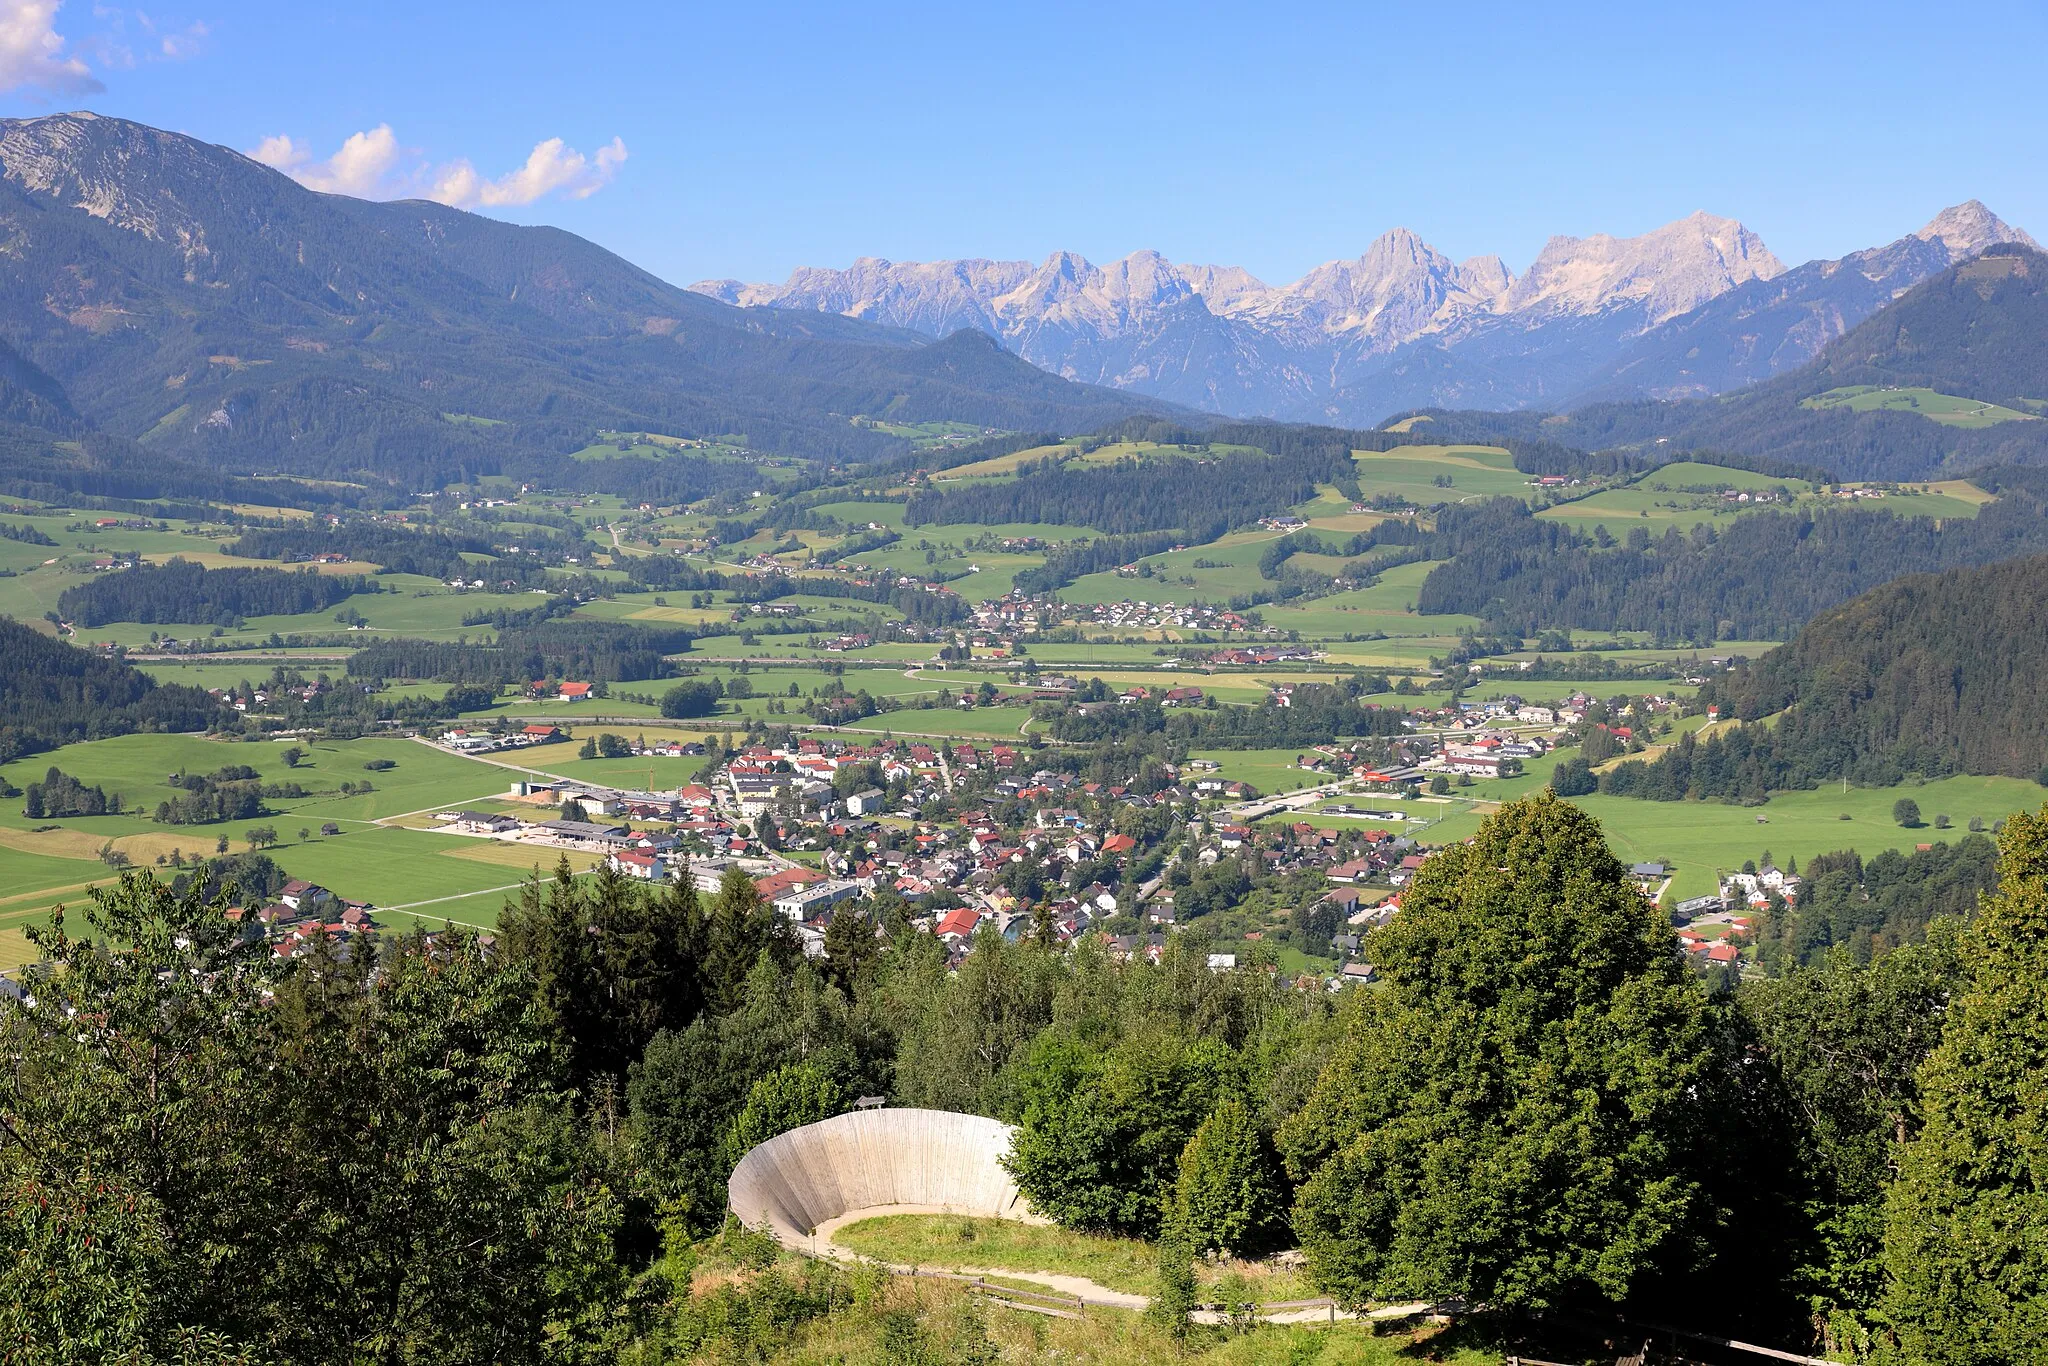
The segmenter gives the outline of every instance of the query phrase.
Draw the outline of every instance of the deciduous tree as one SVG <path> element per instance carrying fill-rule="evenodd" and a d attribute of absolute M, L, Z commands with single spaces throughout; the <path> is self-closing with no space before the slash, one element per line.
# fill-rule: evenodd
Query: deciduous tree
<path fill-rule="evenodd" d="M 1345 1043 L 1281 1138 L 1292 1175 L 1303 1183 L 1293 1221 L 1317 1281 L 1343 1300 L 1460 1295 L 1503 1307 L 1625 1301 L 1647 1278 L 1693 1265 L 1714 1214 L 1691 1155 L 1707 1128 L 1705 1087 L 1711 1051 L 1707 1000 L 1682 961 L 1668 925 L 1633 887 L 1590 816 L 1547 794 L 1504 807 L 1470 841 L 1432 855 L 1403 896 L 1402 914 L 1367 943 L 1387 983 L 1356 1006 Z"/>

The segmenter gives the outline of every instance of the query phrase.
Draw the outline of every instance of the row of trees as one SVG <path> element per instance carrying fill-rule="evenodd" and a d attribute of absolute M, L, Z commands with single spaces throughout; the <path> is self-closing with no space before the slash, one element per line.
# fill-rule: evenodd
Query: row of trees
<path fill-rule="evenodd" d="M 1368 677 L 1358 677 L 1338 685 L 1308 684 L 1296 686 L 1287 707 L 1268 701 L 1254 707 L 1168 708 L 1153 698 L 1083 714 L 1064 707 L 1052 717 L 1051 736 L 1062 741 L 1085 743 L 1132 739 L 1153 733 L 1189 747 L 1248 748 L 1310 747 L 1347 736 L 1397 736 L 1406 732 L 1404 710 L 1358 702 L 1359 690 L 1371 686 Z"/>
<path fill-rule="evenodd" d="M 664 656 L 688 650 L 693 637 L 687 630 L 614 622 L 544 618 L 500 630 L 495 643 L 451 642 L 403 638 L 378 641 L 350 655 L 348 673 L 356 679 L 428 679 L 467 684 L 502 685 L 551 678 L 618 682 L 660 678 L 672 672 Z"/>
<path fill-rule="evenodd" d="M 374 581 L 362 575 L 324 575 L 308 570 L 269 568 L 209 569 L 195 562 L 174 559 L 162 565 L 140 564 L 125 570 L 96 576 L 59 594 L 57 611 L 88 630 L 112 622 L 211 624 L 250 616 L 295 615 L 326 610 L 354 594 L 380 591 Z"/>

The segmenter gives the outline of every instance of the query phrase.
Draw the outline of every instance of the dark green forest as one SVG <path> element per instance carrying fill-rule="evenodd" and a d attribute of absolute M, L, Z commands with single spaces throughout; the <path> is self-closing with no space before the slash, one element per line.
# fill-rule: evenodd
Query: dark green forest
<path fill-rule="evenodd" d="M 89 630 L 116 621 L 162 624 L 210 625 L 258 615 L 292 615 L 326 610 L 358 593 L 379 591 L 373 580 L 363 575 L 323 575 L 314 571 L 258 567 L 209 569 L 195 562 L 175 558 L 161 565 L 145 564 L 98 575 L 65 590 L 58 598 L 58 610 L 67 620 Z"/>
<path fill-rule="evenodd" d="M 1812 513 L 1765 511 L 1745 515 L 1722 529 L 1703 525 L 1686 534 L 1670 527 L 1659 537 L 1638 526 L 1619 541 L 1536 518 L 1518 501 L 1501 499 L 1442 509 L 1428 558 L 1451 560 L 1431 571 L 1416 598 L 1418 612 L 1477 614 L 1494 627 L 1532 636 L 1548 628 L 1649 631 L 1660 639 L 1709 645 L 1717 639 L 1785 639 L 1821 612 L 1900 575 L 1974 565 L 2048 551 L 2048 486 L 2037 469 L 2002 469 L 1981 476 L 1998 497 L 1974 518 L 1944 521 L 1832 506 Z"/>
<path fill-rule="evenodd" d="M 1807 788 L 1843 778 L 1863 786 L 1888 786 L 1913 775 L 1996 774 L 2032 779 L 2048 777 L 2048 694 L 2037 683 L 2048 656 L 2039 618 L 2048 590 L 2048 556 L 2034 556 L 1979 568 L 1902 577 L 1814 618 L 1791 642 L 1702 686 L 1699 701 L 1747 724 L 1700 740 L 1689 736 L 1652 762 L 1630 761 L 1602 775 L 1602 791 L 1663 800 L 1704 797 L 1762 800 L 1772 790 Z"/>
<path fill-rule="evenodd" d="M 117 658 L 80 649 L 11 620 L 0 618 L 0 762 L 79 741 L 146 730 L 204 731 L 233 716 L 204 690 L 183 685 L 163 685 Z"/>
<path fill-rule="evenodd" d="M 1351 476 L 1352 462 L 1347 445 L 1333 441 L 1302 451 L 1263 455 L 1234 454 L 1186 457 L 1160 454 L 1088 469 L 1023 467 L 1016 482 L 937 491 L 922 488 L 911 496 L 905 516 L 909 526 L 981 523 L 1033 522 L 1092 527 L 1111 535 L 1179 528 L 1191 544 L 1213 539 L 1232 527 L 1278 513 L 1315 496 L 1315 484 Z"/>

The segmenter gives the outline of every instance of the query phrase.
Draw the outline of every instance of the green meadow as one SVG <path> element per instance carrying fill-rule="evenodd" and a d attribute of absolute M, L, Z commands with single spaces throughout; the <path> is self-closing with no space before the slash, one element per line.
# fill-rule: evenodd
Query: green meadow
<path fill-rule="evenodd" d="M 851 731 L 1003 741 L 1021 740 L 1023 729 L 1030 718 L 1029 708 L 1024 706 L 996 706 L 992 707 L 910 709 L 881 714 L 850 723 L 841 729 Z"/>
<path fill-rule="evenodd" d="M 1710 893 L 1716 889 L 1718 872 L 1735 870 L 1768 851 L 1780 862 L 1795 857 L 1803 864 L 1817 854 L 1852 848 L 1867 857 L 1887 849 L 1912 850 L 1917 844 L 1962 838 L 1972 817 L 1988 826 L 2016 812 L 2041 808 L 2048 793 L 2034 782 L 2001 777 L 1960 777 L 1892 788 L 1829 787 L 1818 791 L 1777 793 L 1761 808 L 1709 802 L 1657 802 L 1598 795 L 1570 799 L 1600 820 L 1612 849 L 1626 861 L 1670 860 L 1675 869 L 1674 894 L 1681 899 Z M 1424 837 L 1433 844 L 1462 839 L 1476 831 L 1483 814 L 1470 807 L 1430 828 Z M 1918 803 L 1927 825 L 1909 831 L 1892 821 L 1892 806 L 1903 796 Z M 1545 770 L 1535 769 L 1510 790 L 1481 787 L 1504 797 L 1535 789 L 1547 778 Z M 1938 814 L 1950 817 L 1949 830 L 1933 828 Z"/>
<path fill-rule="evenodd" d="M 1419 445 L 1398 447 L 1388 452 L 1354 451 L 1358 482 L 1367 498 L 1386 493 L 1421 506 L 1493 496 L 1529 498 L 1531 477 L 1515 469 L 1509 452 L 1496 447 Z"/>
<path fill-rule="evenodd" d="M 429 919 L 451 914 L 475 924 L 493 924 L 504 887 L 517 882 L 537 859 L 551 864 L 550 852 L 374 824 L 404 814 L 453 809 L 502 796 L 515 775 L 496 765 L 455 756 L 409 740 L 390 738 L 298 743 L 307 754 L 296 768 L 284 764 L 285 743 L 220 741 L 192 735 L 149 734 L 84 742 L 0 768 L 9 782 L 23 788 L 52 766 L 123 799 L 124 814 L 28 820 L 16 798 L 0 807 L 0 960 L 20 946 L 7 933 L 40 921 L 54 901 L 79 901 L 88 887 L 118 875 L 99 855 L 109 844 L 136 866 L 156 867 L 159 857 L 212 855 L 223 836 L 235 853 L 247 850 L 247 830 L 267 825 L 281 838 L 268 853 L 288 874 L 323 883 L 342 895 L 394 908 L 434 902 L 417 913 Z M 180 792 L 164 780 L 176 770 L 207 773 L 230 764 L 248 765 L 266 782 L 296 782 L 310 791 L 305 798 L 269 798 L 271 813 L 257 818 L 199 825 L 161 825 L 149 818 L 157 803 Z M 343 780 L 371 783 L 371 792 L 343 796 L 337 789 Z M 327 823 L 340 828 L 334 836 L 316 833 Z M 394 766 L 374 771 L 364 765 L 387 760 Z M 574 751 L 562 745 L 552 749 L 568 759 Z"/>
<path fill-rule="evenodd" d="M 1814 409 L 1845 408 L 1853 412 L 1894 411 L 1915 413 L 1944 425 L 1977 430 L 2010 421 L 2034 420 L 2036 416 L 1987 401 L 1946 394 L 1927 387 L 1862 386 L 1839 387 L 1801 401 L 1802 408 Z"/>

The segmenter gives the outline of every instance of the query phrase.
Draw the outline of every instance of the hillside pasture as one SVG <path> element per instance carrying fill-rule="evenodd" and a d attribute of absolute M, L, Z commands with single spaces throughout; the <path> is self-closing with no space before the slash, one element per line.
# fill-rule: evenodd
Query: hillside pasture
<path fill-rule="evenodd" d="M 1354 451 L 1354 460 L 1361 489 L 1367 499 L 1385 493 L 1422 506 L 1496 496 L 1527 499 L 1531 494 L 1530 476 L 1516 470 L 1509 452 L 1498 447 L 1414 445 L 1397 447 L 1389 452 Z"/>
<path fill-rule="evenodd" d="M 1987 401 L 1942 393 L 1931 388 L 1858 385 L 1836 388 L 1803 400 L 1800 406 L 1812 410 L 1843 408 L 1853 412 L 1892 411 L 1914 413 L 1943 425 L 1966 429 L 1983 429 L 2003 422 L 2037 420 L 2037 416 Z"/>

